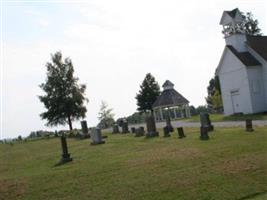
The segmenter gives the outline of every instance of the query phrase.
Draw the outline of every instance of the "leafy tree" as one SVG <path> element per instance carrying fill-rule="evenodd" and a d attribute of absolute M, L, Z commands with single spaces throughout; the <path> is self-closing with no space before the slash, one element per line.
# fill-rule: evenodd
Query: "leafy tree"
<path fill-rule="evenodd" d="M 208 97 L 207 95 L 206 100 L 208 108 L 210 111 L 221 112 L 223 108 L 223 106 L 221 94 L 221 90 L 220 85 L 219 78 L 220 77 L 216 76 L 209 81 L 209 86 L 207 87 Z"/>
<path fill-rule="evenodd" d="M 45 94 L 44 96 L 39 96 L 40 101 L 42 102 L 47 110 L 40 115 L 42 119 L 46 119 L 48 121 L 47 124 L 51 126 L 60 124 L 63 125 L 68 123 L 70 131 L 72 128 L 72 121 L 80 119 L 85 117 L 86 109 L 84 105 L 84 101 L 89 101 L 85 97 L 85 91 L 86 87 L 84 84 L 80 85 L 78 83 L 78 78 L 73 76 L 74 70 L 73 65 L 71 59 L 67 58 L 63 60 L 61 52 L 57 52 L 51 55 L 52 62 L 47 62 L 46 66 L 47 68 L 47 80 L 39 86 L 44 90 Z"/>
<path fill-rule="evenodd" d="M 218 112 L 219 112 L 221 111 L 223 107 L 222 98 L 220 93 L 219 90 L 216 89 L 212 97 L 211 96 L 211 100 L 213 107 L 213 109 Z"/>
<path fill-rule="evenodd" d="M 207 114 L 210 110 L 206 107 L 208 106 L 205 106 L 201 105 L 197 107 L 196 110 L 198 114 L 202 112 L 207 112 Z"/>
<path fill-rule="evenodd" d="M 147 74 L 146 74 L 145 78 L 140 86 L 140 88 L 139 92 L 136 96 L 137 102 L 137 106 L 138 106 L 137 110 L 141 112 L 146 112 L 150 111 L 153 112 L 152 106 L 155 101 L 160 94 L 160 88 L 154 77 L 149 73 Z"/>
<path fill-rule="evenodd" d="M 112 112 L 113 109 L 112 108 L 108 108 L 108 104 L 104 101 L 101 102 L 100 110 L 98 114 L 99 115 L 98 118 L 100 121 L 98 125 L 98 127 L 102 128 L 106 128 L 111 127 L 114 123 L 115 122 L 114 119 L 114 114 Z"/>
<path fill-rule="evenodd" d="M 222 32 L 225 36 L 229 36 L 235 33 L 245 33 L 249 35 L 262 35 L 261 30 L 258 26 L 259 23 L 258 20 L 253 18 L 253 14 L 250 12 L 245 13 L 241 12 L 241 16 L 242 16 L 243 20 L 242 22 L 237 24 L 234 26 L 229 26 L 231 25 L 224 26 L 224 30 Z"/>

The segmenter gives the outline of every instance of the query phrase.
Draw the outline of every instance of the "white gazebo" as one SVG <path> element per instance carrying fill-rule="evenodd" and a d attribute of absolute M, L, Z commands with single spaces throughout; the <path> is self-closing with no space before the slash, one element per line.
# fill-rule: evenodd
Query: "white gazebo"
<path fill-rule="evenodd" d="M 188 118 L 192 116 L 190 114 L 189 101 L 174 89 L 174 84 L 168 80 L 166 80 L 162 87 L 163 87 L 163 91 L 161 94 L 154 103 L 153 106 L 154 115 L 155 121 L 162 121 L 166 119 L 166 115 L 163 115 L 166 113 L 171 119 L 180 118 Z"/>

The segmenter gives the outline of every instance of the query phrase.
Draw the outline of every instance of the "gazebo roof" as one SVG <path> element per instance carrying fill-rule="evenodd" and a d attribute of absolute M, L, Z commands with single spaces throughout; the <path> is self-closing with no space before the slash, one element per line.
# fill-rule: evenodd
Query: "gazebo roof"
<path fill-rule="evenodd" d="M 154 108 L 161 107 L 170 107 L 182 105 L 187 104 L 190 102 L 178 92 L 175 89 L 171 88 L 167 88 L 169 89 L 164 89 L 164 90 L 154 103 L 152 107 Z M 166 86 L 164 83 L 163 86 Z M 165 84 L 167 82 L 166 80 Z M 168 82 L 172 83 L 169 81 L 168 81 Z M 173 87 L 173 84 L 172 85 Z"/>

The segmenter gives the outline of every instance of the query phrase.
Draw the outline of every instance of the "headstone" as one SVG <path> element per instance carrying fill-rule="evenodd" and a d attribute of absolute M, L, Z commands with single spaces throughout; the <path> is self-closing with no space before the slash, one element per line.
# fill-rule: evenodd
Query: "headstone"
<path fill-rule="evenodd" d="M 185 137 L 186 137 L 184 133 L 183 127 L 179 127 L 177 128 L 178 134 L 178 138 L 181 139 Z"/>
<path fill-rule="evenodd" d="M 200 113 L 201 128 L 202 127 L 207 127 L 208 131 L 213 131 L 214 129 L 214 127 L 211 123 L 211 119 L 210 121 L 209 114 L 207 113 Z"/>
<path fill-rule="evenodd" d="M 87 121 L 83 120 L 85 121 L 81 121 L 82 133 L 84 134 L 88 134 L 88 132 Z"/>
<path fill-rule="evenodd" d="M 61 142 L 62 152 L 62 157 L 60 163 L 60 164 L 64 164 L 64 163 L 72 161 L 72 157 L 71 159 L 69 152 L 68 154 L 68 150 L 67 143 L 65 135 L 62 135 L 60 138 Z"/>
<path fill-rule="evenodd" d="M 92 140 L 91 145 L 103 144 L 106 142 L 102 140 L 101 129 L 99 128 L 92 128 L 91 134 L 91 138 Z"/>
<path fill-rule="evenodd" d="M 136 128 L 135 127 L 131 127 L 131 133 L 135 134 L 134 133 L 136 132 Z"/>
<path fill-rule="evenodd" d="M 173 132 L 173 128 L 171 124 L 171 121 L 170 116 L 167 116 L 166 119 L 166 126 L 168 127 L 169 131 L 169 132 Z"/>
<path fill-rule="evenodd" d="M 113 130 L 112 133 L 114 134 L 119 133 L 119 128 L 118 124 L 114 124 L 113 126 Z"/>
<path fill-rule="evenodd" d="M 125 120 L 123 120 L 122 127 L 122 133 L 125 133 L 123 134 L 128 133 L 129 133 L 128 124 L 129 123 Z"/>
<path fill-rule="evenodd" d="M 144 127 L 141 127 L 137 128 L 135 133 L 135 137 L 140 137 L 145 135 L 145 132 Z"/>
<path fill-rule="evenodd" d="M 246 131 L 249 132 L 253 132 L 254 131 L 252 121 L 252 119 L 246 119 Z"/>
<path fill-rule="evenodd" d="M 208 127 L 200 127 L 200 139 L 203 140 L 208 140 L 209 139 L 208 132 Z"/>
<path fill-rule="evenodd" d="M 163 129 L 164 133 L 164 137 L 170 137 L 170 131 L 168 126 L 165 126 Z"/>
<path fill-rule="evenodd" d="M 159 135 L 156 129 L 156 125 L 154 119 L 154 117 L 152 116 L 150 116 L 146 118 L 146 122 L 147 130 L 146 137 L 154 137 L 159 136 Z"/>

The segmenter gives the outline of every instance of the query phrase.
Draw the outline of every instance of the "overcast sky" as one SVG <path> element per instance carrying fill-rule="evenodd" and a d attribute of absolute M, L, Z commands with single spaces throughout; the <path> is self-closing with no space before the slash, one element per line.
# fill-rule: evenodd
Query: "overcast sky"
<path fill-rule="evenodd" d="M 55 127 L 49 128 L 45 126 L 46 121 L 40 119 L 39 114 L 45 111 L 37 96 L 43 94 L 39 86 L 46 79 L 46 62 L 50 61 L 50 54 L 60 50 L 64 57 L 70 57 L 73 62 L 76 76 L 80 78 L 80 83 L 85 83 L 87 87 L 86 95 L 89 100 L 86 120 L 89 126 L 95 126 L 98 121 L 97 117 L 100 105 L 102 100 L 106 101 L 115 113 L 115 118 L 127 116 L 135 112 L 137 107 L 135 97 L 141 83 L 147 72 L 152 73 L 161 86 L 166 79 L 173 81 L 176 90 L 189 100 L 191 105 L 197 106 L 205 104 L 206 88 L 209 81 L 213 76 L 224 47 L 224 41 L 219 22 L 223 11 L 233 9 L 237 7 L 244 12 L 251 11 L 260 23 L 259 25 L 265 35 L 267 26 L 266 12 L 267 6 L 265 0 L 188 0 L 184 1 L 170 0 L 159 1 L 155 0 L 137 0 L 133 1 L 121 0 L 55 1 L 10 1 L 2 1 L 2 31 L 3 43 L 1 63 L 2 79 L 1 101 L 2 105 L 2 118 L 1 137 L 16 137 L 20 135 L 27 136 L 32 130 L 58 130 L 63 127 Z M 80 123 L 76 122 L 73 127 L 80 128 Z"/>

